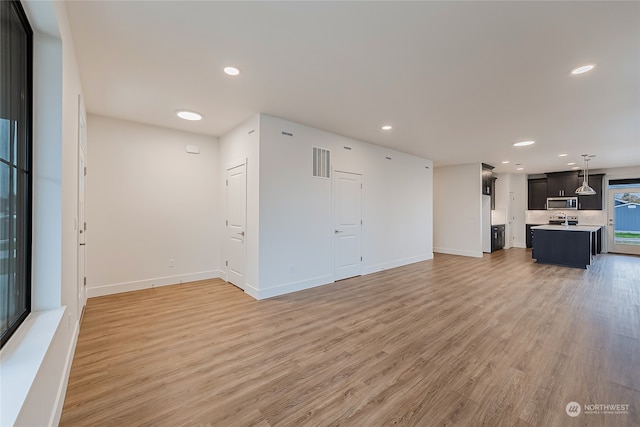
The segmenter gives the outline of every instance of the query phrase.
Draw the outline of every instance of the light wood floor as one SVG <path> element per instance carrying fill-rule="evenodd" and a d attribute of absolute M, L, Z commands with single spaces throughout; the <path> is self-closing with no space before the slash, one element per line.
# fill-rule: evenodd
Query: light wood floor
<path fill-rule="evenodd" d="M 640 426 L 640 257 L 600 255 L 588 271 L 532 263 L 529 250 L 510 248 L 479 259 L 442 255 L 427 261 L 259 302 L 219 279 L 89 299 L 83 321 L 61 419 L 62 426 L 262 426 L 339 425 L 362 426 L 412 425 L 509 426 Z M 564 411 L 571 400 L 583 404 L 629 404 L 629 414 L 584 414 L 572 419 Z"/>

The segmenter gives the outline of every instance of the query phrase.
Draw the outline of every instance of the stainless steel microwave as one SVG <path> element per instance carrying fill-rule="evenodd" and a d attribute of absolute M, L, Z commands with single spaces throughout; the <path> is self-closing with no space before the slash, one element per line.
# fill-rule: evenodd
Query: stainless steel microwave
<path fill-rule="evenodd" d="M 547 210 L 561 209 L 564 210 L 578 210 L 578 197 L 554 197 L 552 198 L 547 198 Z"/>

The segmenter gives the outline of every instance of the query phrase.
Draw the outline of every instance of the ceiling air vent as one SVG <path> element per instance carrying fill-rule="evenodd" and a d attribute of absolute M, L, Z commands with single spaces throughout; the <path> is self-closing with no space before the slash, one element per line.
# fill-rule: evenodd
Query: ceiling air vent
<path fill-rule="evenodd" d="M 329 179 L 331 175 L 330 174 L 331 169 L 330 160 L 330 151 L 326 149 L 315 147 L 313 147 L 313 177 L 325 178 Z"/>

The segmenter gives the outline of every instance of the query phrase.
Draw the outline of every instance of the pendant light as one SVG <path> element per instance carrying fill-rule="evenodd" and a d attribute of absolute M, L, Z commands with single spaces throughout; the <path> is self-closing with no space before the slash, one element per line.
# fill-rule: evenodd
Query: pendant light
<path fill-rule="evenodd" d="M 588 154 L 583 154 L 582 156 L 584 160 L 584 165 L 585 165 L 584 169 L 583 184 L 576 189 L 575 193 L 579 195 L 595 195 L 596 191 L 588 185 L 588 161 L 591 160 L 587 157 L 596 157 L 593 155 L 589 156 Z"/>

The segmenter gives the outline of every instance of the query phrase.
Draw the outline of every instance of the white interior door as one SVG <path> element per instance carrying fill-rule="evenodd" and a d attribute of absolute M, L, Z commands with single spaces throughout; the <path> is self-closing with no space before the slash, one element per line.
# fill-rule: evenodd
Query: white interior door
<path fill-rule="evenodd" d="M 81 316 L 86 302 L 86 231 L 85 204 L 85 182 L 87 169 L 86 166 L 86 124 L 84 115 L 82 111 L 81 104 L 79 103 L 79 139 L 78 180 L 78 265 L 77 290 L 77 310 L 78 320 Z"/>
<path fill-rule="evenodd" d="M 334 228 L 334 281 L 361 275 L 362 257 L 361 245 L 362 239 L 362 175 L 340 172 L 334 172 L 333 183 L 333 206 Z"/>
<path fill-rule="evenodd" d="M 607 230 L 608 252 L 628 254 L 640 255 L 640 186 L 634 187 L 609 189 L 608 206 L 608 221 Z"/>
<path fill-rule="evenodd" d="M 245 245 L 246 213 L 246 163 L 227 169 L 227 177 L 226 181 L 227 193 L 226 245 L 226 275 L 227 281 L 243 289 L 245 288 Z"/>

